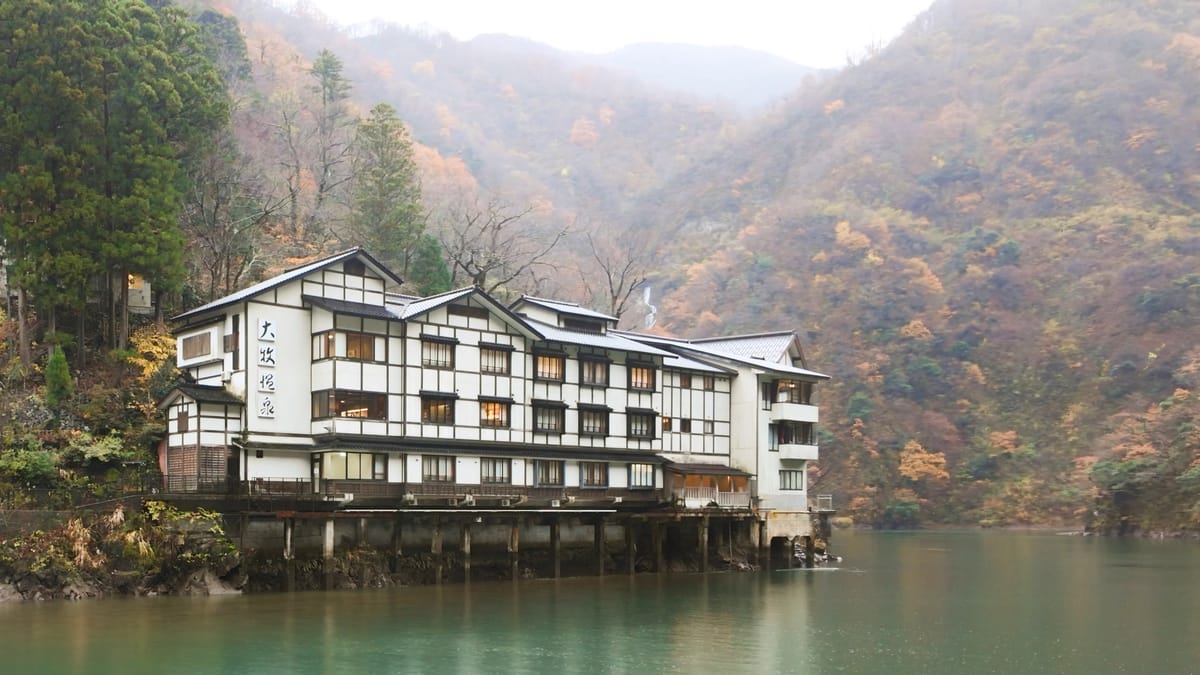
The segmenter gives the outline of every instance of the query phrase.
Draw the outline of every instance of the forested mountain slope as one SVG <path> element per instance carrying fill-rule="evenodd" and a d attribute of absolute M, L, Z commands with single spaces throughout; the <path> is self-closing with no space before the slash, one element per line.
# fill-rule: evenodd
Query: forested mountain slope
<path fill-rule="evenodd" d="M 1101 527 L 1179 528 L 1200 525 L 1200 481 L 1195 420 L 1200 353 L 1194 347 L 1200 298 L 1199 148 L 1196 137 L 1200 83 L 1200 7 L 1184 0 L 1060 0 L 939 0 L 891 45 L 839 73 L 807 84 L 761 118 L 745 120 L 716 104 L 664 93 L 532 43 L 497 36 L 466 43 L 394 28 L 354 39 L 311 16 L 284 14 L 257 0 L 222 2 L 242 23 L 259 87 L 269 95 L 270 69 L 303 79 L 308 61 L 322 47 L 342 56 L 358 102 L 389 101 L 435 160 L 425 166 L 457 167 L 456 180 L 427 181 L 429 187 L 482 185 L 561 222 L 602 223 L 611 230 L 650 233 L 638 250 L 654 252 L 652 283 L 660 327 L 682 335 L 799 327 L 812 367 L 835 376 L 822 397 L 822 458 L 812 486 L 859 520 L 887 525 L 932 522 L 1028 523 L 1091 520 Z"/>
<path fill-rule="evenodd" d="M 682 221 L 668 299 L 663 305 L 670 329 L 686 333 L 751 328 L 767 316 L 780 326 L 798 325 L 806 332 L 810 361 L 835 377 L 823 400 L 824 441 L 818 491 L 831 490 L 861 518 L 891 523 L 923 519 L 1035 522 L 1086 516 L 1098 502 L 1101 523 L 1170 527 L 1200 519 L 1194 397 L 1200 253 L 1200 151 L 1195 134 L 1200 116 L 1200 7 L 1184 1 L 1031 3 L 1017 0 L 942 0 L 885 51 L 801 93 L 717 164 L 663 190 L 661 200 L 673 205 L 659 222 Z"/>

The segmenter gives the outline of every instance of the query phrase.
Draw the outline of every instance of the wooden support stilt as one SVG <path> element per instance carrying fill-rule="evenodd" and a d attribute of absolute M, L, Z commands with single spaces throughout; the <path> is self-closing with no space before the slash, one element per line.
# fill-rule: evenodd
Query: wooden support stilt
<path fill-rule="evenodd" d="M 400 572 L 400 559 L 402 555 L 402 521 L 401 516 L 398 512 L 394 517 L 391 544 L 390 566 L 392 574 Z"/>
<path fill-rule="evenodd" d="M 625 544 L 627 563 L 627 574 L 634 575 L 636 571 L 636 558 L 637 554 L 636 547 L 636 531 L 634 521 L 631 518 L 624 523 Z"/>
<path fill-rule="evenodd" d="M 291 592 L 295 590 L 295 559 L 294 536 L 295 518 L 286 518 L 284 521 L 284 550 L 285 570 L 286 574 L 285 579 L 285 590 Z"/>
<path fill-rule="evenodd" d="M 434 559 L 435 579 L 435 584 L 441 584 L 443 576 L 442 535 L 441 519 L 435 516 L 434 520 L 431 547 L 431 552 Z"/>
<path fill-rule="evenodd" d="M 805 568 L 813 568 L 815 564 L 815 547 L 814 542 L 815 538 L 812 536 L 804 537 L 805 547 Z"/>
<path fill-rule="evenodd" d="M 471 580 L 471 527 L 470 523 L 463 523 L 461 527 L 461 551 L 463 556 L 464 572 L 464 581 L 468 584 Z"/>
<path fill-rule="evenodd" d="M 550 525 L 550 532 L 553 566 L 553 575 L 556 580 L 561 577 L 561 545 L 560 522 L 559 518 L 555 516 Z"/>
<path fill-rule="evenodd" d="M 655 572 L 661 573 L 666 571 L 665 567 L 664 546 L 665 524 L 661 523 L 654 523 L 652 531 L 652 535 L 655 558 Z"/>
<path fill-rule="evenodd" d="M 709 556 L 708 552 L 709 518 L 708 514 L 701 517 L 699 532 L 698 543 L 700 559 L 700 572 L 708 572 L 708 560 Z"/>
<path fill-rule="evenodd" d="M 323 549 L 323 563 L 325 582 L 324 586 L 326 590 L 332 590 L 333 584 L 333 561 L 335 549 L 335 522 L 333 518 L 326 518 L 324 526 Z"/>
<path fill-rule="evenodd" d="M 594 524 L 594 544 L 593 548 L 596 572 L 597 576 L 604 576 L 605 538 L 605 522 L 603 518 L 597 518 Z"/>
<path fill-rule="evenodd" d="M 358 519 L 356 537 L 356 544 L 361 547 L 367 545 L 367 519 L 364 517 Z"/>
<path fill-rule="evenodd" d="M 519 559 L 519 541 L 520 521 L 514 518 L 511 523 L 508 551 L 510 557 L 511 577 L 514 582 L 520 578 Z"/>

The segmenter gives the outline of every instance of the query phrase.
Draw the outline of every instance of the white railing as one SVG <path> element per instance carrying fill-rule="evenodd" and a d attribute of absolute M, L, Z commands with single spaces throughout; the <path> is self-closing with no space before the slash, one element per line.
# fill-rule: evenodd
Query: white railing
<path fill-rule="evenodd" d="M 708 508 L 714 504 L 720 508 L 750 508 L 750 494 L 746 492 L 723 492 L 711 487 L 684 487 L 673 490 L 676 499 L 682 501 L 685 508 L 696 509 Z"/>

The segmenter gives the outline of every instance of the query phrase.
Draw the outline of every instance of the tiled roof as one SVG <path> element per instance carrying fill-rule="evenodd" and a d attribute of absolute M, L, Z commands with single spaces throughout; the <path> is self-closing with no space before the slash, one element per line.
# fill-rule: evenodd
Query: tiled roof
<path fill-rule="evenodd" d="M 699 371 L 726 374 L 732 372 L 730 369 L 722 368 L 694 359 L 689 358 L 677 354 L 664 359 L 663 364 L 665 368 L 670 368 L 684 370 Z"/>
<path fill-rule="evenodd" d="M 360 248 L 356 247 L 284 272 L 279 275 L 196 308 L 173 317 L 172 321 L 179 321 L 237 303 L 283 284 L 303 277 L 321 268 L 355 257 L 361 256 L 371 263 L 374 269 L 397 284 L 401 283 L 401 279 Z"/>
<path fill-rule="evenodd" d="M 689 344 L 701 346 L 734 356 L 753 359 L 762 359 L 775 363 L 781 363 L 787 360 L 787 352 L 796 337 L 793 332 L 779 332 L 753 335 L 709 338 L 690 340 Z"/>
<path fill-rule="evenodd" d="M 159 408 L 164 407 L 176 398 L 178 394 L 183 394 L 198 402 L 234 405 L 245 405 L 242 400 L 221 386 L 179 383 L 159 402 Z"/>
<path fill-rule="evenodd" d="M 582 307 L 576 303 L 554 300 L 523 295 L 509 307 L 515 307 L 522 303 L 537 305 L 555 312 L 605 320 L 615 322 L 619 319 L 615 317 Z"/>
<path fill-rule="evenodd" d="M 572 331 L 534 320 L 526 318 L 527 322 L 548 341 L 579 345 L 659 356 L 670 357 L 672 353 L 610 332 L 603 334 L 599 334 L 576 331 Z"/>
<path fill-rule="evenodd" d="M 423 314 L 440 306 L 469 295 L 478 289 L 474 287 L 467 287 L 411 301 L 403 309 L 400 314 L 400 318 L 407 319 Z"/>
<path fill-rule="evenodd" d="M 744 346 L 739 349 L 726 350 L 726 348 L 743 343 L 758 345 L 763 348 L 768 345 L 780 345 L 780 338 L 786 338 L 789 345 L 793 336 L 790 332 L 695 340 L 689 340 L 621 331 L 621 334 L 631 339 L 655 345 L 682 355 L 703 361 L 707 358 L 721 359 L 752 367 L 783 374 L 798 375 L 823 379 L 829 379 L 828 375 L 753 355 L 749 356 L 743 355 L 748 351 L 753 351 Z M 784 355 L 781 349 L 779 356 Z"/>
<path fill-rule="evenodd" d="M 752 476 L 748 472 L 721 464 L 687 463 L 681 463 L 669 462 L 664 465 L 665 470 L 683 474 L 687 474 L 739 476 Z"/>

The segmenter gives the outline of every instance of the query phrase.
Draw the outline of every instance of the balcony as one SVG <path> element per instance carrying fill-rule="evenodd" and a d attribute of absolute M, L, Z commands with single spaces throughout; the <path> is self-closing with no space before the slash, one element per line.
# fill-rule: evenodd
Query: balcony
<path fill-rule="evenodd" d="M 818 446 L 814 444 L 789 444 L 785 443 L 778 446 L 780 460 L 818 460 Z"/>
<path fill-rule="evenodd" d="M 750 509 L 750 492 L 726 492 L 710 487 L 685 487 L 674 490 L 673 495 L 677 501 L 682 502 L 685 508 L 692 509 L 716 508 L 727 509 Z"/>
<path fill-rule="evenodd" d="M 776 402 L 771 405 L 769 413 L 770 422 L 805 422 L 816 423 L 818 419 L 818 406 L 786 402 Z"/>

